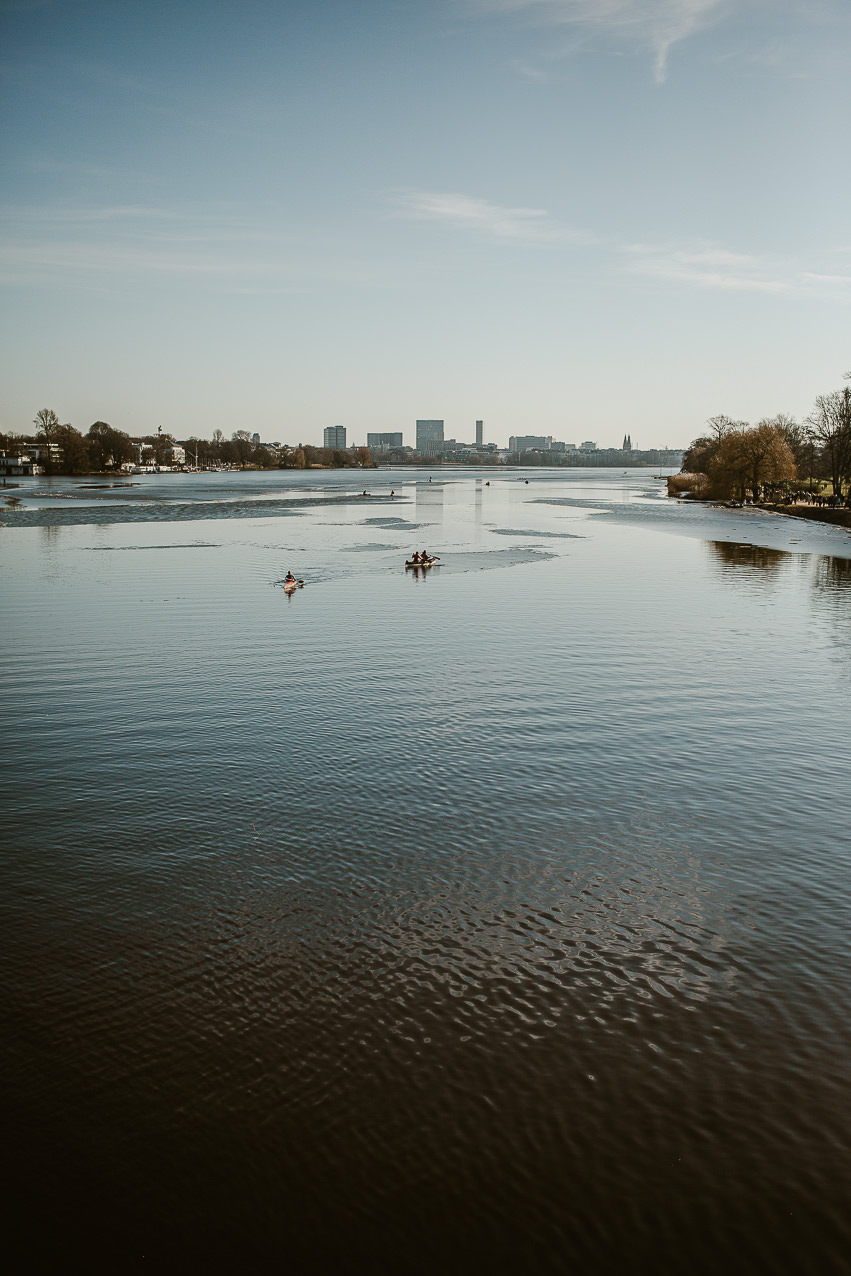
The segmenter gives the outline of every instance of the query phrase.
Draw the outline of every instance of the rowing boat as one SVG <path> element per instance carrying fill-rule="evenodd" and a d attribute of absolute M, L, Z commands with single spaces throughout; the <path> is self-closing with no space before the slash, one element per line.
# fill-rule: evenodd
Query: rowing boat
<path fill-rule="evenodd" d="M 427 568 L 441 565 L 437 559 L 432 558 L 425 561 L 416 561 L 406 560 L 405 565 L 407 569 Z"/>

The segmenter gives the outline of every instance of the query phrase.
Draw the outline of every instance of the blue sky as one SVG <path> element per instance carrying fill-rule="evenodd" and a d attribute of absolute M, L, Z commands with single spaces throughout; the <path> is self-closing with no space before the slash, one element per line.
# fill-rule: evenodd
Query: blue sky
<path fill-rule="evenodd" d="M 339 0 L 219 1 L 0 0 L 2 47 L 2 429 L 26 431 L 38 407 L 49 406 L 84 431 L 97 418 L 135 434 L 161 426 L 179 437 L 248 428 L 269 440 L 319 442 L 324 425 L 343 423 L 358 443 L 369 430 L 402 430 L 410 443 L 416 417 L 444 417 L 449 437 L 473 438 L 475 418 L 485 419 L 485 438 L 504 444 L 513 432 L 614 445 L 629 431 L 636 446 L 683 445 L 717 412 L 752 421 L 782 411 L 801 416 L 851 368 L 851 9 L 846 0 Z"/>

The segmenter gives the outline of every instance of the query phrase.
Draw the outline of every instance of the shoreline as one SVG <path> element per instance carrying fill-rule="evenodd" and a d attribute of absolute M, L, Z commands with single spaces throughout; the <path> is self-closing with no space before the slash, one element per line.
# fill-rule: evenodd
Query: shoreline
<path fill-rule="evenodd" d="M 788 517 L 794 517 L 823 522 L 851 529 L 851 509 L 775 504 L 761 504 L 753 508 L 763 509 L 770 512 L 782 514 Z"/>

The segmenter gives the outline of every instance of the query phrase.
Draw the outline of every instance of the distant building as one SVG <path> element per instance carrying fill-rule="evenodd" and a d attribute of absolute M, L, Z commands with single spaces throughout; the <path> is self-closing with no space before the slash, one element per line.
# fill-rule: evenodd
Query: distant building
<path fill-rule="evenodd" d="M 631 451 L 632 449 L 631 435 L 628 434 L 624 436 L 622 450 L 627 451 Z"/>
<path fill-rule="evenodd" d="M 256 432 L 252 434 L 252 444 L 256 447 L 260 445 L 261 439 L 259 433 Z"/>
<path fill-rule="evenodd" d="M 552 436 L 512 436 L 509 440 L 509 451 L 521 453 L 534 450 L 545 451 L 549 451 L 552 445 Z"/>
<path fill-rule="evenodd" d="M 324 430 L 324 447 L 338 449 L 346 449 L 346 428 L 338 425 L 336 426 L 326 427 Z"/>
<path fill-rule="evenodd" d="M 580 451 L 588 452 L 589 451 L 597 451 L 598 449 L 596 441 L 585 441 L 580 444 Z"/>
<path fill-rule="evenodd" d="M 371 452 L 379 453 L 403 447 L 403 432 L 368 432 L 367 437 L 367 446 Z"/>
<path fill-rule="evenodd" d="M 476 431 L 475 438 L 476 446 L 479 447 L 483 445 L 483 420 L 476 420 Z"/>
<path fill-rule="evenodd" d="M 175 444 L 169 450 L 169 454 L 172 465 L 184 465 L 186 461 L 185 447 Z"/>
<path fill-rule="evenodd" d="M 59 444 L 53 442 L 49 444 L 40 442 L 35 444 L 25 444 L 21 449 L 21 454 L 26 456 L 31 460 L 41 465 L 58 463 L 61 459 L 61 449 Z"/>
<path fill-rule="evenodd" d="M 416 450 L 427 455 L 438 455 L 443 451 L 444 437 L 444 420 L 423 420 L 417 419 L 416 424 Z"/>
<path fill-rule="evenodd" d="M 40 468 L 30 456 L 24 454 L 0 452 L 0 476 L 4 477 L 8 475 L 33 476 L 41 472 Z"/>

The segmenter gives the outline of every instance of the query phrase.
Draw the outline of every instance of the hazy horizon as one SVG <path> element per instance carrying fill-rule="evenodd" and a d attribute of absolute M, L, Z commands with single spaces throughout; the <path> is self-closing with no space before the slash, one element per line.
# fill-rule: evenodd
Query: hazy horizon
<path fill-rule="evenodd" d="M 504 446 L 512 433 L 617 447 L 628 432 L 636 448 L 682 447 L 718 412 L 751 421 L 783 411 L 801 418 L 850 368 L 851 237 L 847 226 L 848 9 L 837 0 L 803 6 L 790 0 L 447 0 L 430 3 L 232 3 L 4 0 L 2 14 L 4 379 L 0 429 L 24 433 L 45 405 L 84 431 L 98 418 L 134 435 L 162 429 L 180 438 L 246 429 L 268 440 L 321 444 L 324 426 L 344 424 L 353 443 L 372 431 L 399 431 L 412 444 L 416 418 L 443 418 L 447 437 L 469 440 L 483 418 L 485 440 Z"/>

